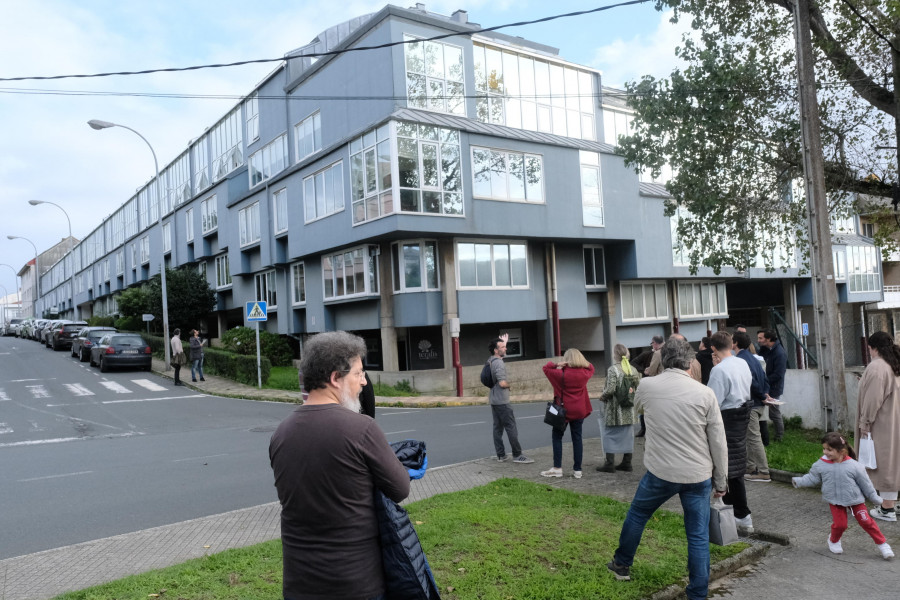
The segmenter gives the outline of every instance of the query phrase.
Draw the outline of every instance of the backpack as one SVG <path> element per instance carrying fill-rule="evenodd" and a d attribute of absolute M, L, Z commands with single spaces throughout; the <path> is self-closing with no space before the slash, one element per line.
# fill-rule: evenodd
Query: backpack
<path fill-rule="evenodd" d="M 639 378 L 637 374 L 637 370 L 632 367 L 632 374 L 623 374 L 623 378 L 618 383 L 614 395 L 616 402 L 623 408 L 631 408 L 634 403 L 634 396 L 636 388 L 639 382 Z"/>
<path fill-rule="evenodd" d="M 482 370 L 480 377 L 481 383 L 488 388 L 492 388 L 494 384 L 491 365 L 491 360 L 489 359 L 485 364 Z"/>

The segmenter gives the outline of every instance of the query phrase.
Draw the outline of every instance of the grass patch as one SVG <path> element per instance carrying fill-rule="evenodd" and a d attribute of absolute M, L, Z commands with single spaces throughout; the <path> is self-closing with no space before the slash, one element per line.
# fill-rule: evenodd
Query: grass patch
<path fill-rule="evenodd" d="M 404 379 L 392 386 L 381 382 L 377 382 L 373 383 L 374 394 L 377 396 L 394 397 L 415 397 L 420 395 L 417 391 L 412 388 L 409 381 Z"/>
<path fill-rule="evenodd" d="M 686 574 L 687 552 L 682 516 L 660 510 L 649 523 L 637 553 L 630 583 L 617 582 L 604 566 L 612 556 L 629 505 L 609 498 L 578 493 L 516 479 L 503 479 L 474 489 L 436 496 L 407 506 L 444 600 L 569 599 L 594 598 L 644 598 L 671 584 L 682 584 Z M 281 596 L 281 548 L 279 539 L 247 548 L 233 550 L 92 588 L 59 596 L 57 600 L 145 600 L 152 594 L 179 600 L 267 600 Z M 749 545 L 740 543 L 725 547 L 711 546 L 713 563 L 744 550 Z"/>
<path fill-rule="evenodd" d="M 777 443 L 773 441 L 766 447 L 766 451 L 769 467 L 775 469 L 798 473 L 807 473 L 811 467 L 822 455 L 821 439 L 824 433 L 818 429 L 803 429 L 800 417 L 793 417 L 785 420 L 785 429 L 782 441 Z M 770 438 L 774 439 L 774 427 L 769 423 Z M 844 437 L 853 445 L 852 435 Z"/>
<path fill-rule="evenodd" d="M 293 391 L 300 391 L 298 373 L 298 368 L 290 366 L 273 367 L 271 369 L 268 381 L 263 386 L 264 389 L 273 389 Z"/>

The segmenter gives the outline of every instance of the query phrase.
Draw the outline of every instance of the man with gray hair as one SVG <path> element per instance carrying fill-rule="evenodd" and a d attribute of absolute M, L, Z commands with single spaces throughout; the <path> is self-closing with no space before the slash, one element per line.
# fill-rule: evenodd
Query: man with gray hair
<path fill-rule="evenodd" d="M 672 335 L 661 350 L 662 365 L 665 369 L 662 374 L 642 380 L 635 397 L 635 408 L 644 412 L 647 423 L 644 463 L 647 470 L 636 491 L 621 531 L 619 545 L 607 567 L 620 580 L 630 580 L 630 570 L 646 524 L 658 508 L 675 494 L 679 495 L 683 509 L 688 548 L 689 584 L 686 589 L 687 598 L 707 598 L 710 567 L 709 540 L 710 495 L 721 498 L 726 493 L 727 453 L 723 422 L 715 394 L 708 388 L 692 378 L 689 372 L 695 351 L 687 341 Z"/>
<path fill-rule="evenodd" d="M 279 499 L 282 505 L 281 532 L 283 551 L 283 597 L 287 599 L 316 598 L 379 598 L 385 590 L 374 495 L 377 488 L 397 503 L 408 497 L 410 487 L 408 470 L 399 461 L 381 429 L 371 417 L 360 414 L 359 393 L 366 380 L 361 359 L 366 355 L 365 343 L 360 337 L 341 331 L 317 334 L 306 343 L 301 364 L 304 388 L 309 398 L 280 424 L 270 440 L 269 455 Z M 353 566 L 335 569 L 335 565 Z"/>

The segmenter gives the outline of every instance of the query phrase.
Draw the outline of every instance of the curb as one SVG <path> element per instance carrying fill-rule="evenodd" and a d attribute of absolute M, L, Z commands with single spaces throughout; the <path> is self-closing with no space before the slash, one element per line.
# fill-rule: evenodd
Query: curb
<path fill-rule="evenodd" d="M 769 551 L 769 544 L 765 542 L 754 542 L 750 540 L 751 546 L 738 554 L 712 565 L 710 572 L 710 585 L 748 565 L 759 562 Z M 684 584 L 673 584 L 652 595 L 649 600 L 672 600 L 685 597 Z"/>

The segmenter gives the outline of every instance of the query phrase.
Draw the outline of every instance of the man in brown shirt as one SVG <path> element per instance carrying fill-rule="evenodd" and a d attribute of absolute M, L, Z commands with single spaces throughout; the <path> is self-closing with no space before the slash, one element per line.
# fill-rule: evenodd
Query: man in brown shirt
<path fill-rule="evenodd" d="M 305 345 L 301 368 L 304 386 L 309 393 L 308 400 L 281 423 L 271 438 L 269 454 L 282 511 L 281 527 L 283 551 L 283 596 L 287 600 L 368 600 L 380 597 L 384 592 L 381 553 L 374 500 L 376 487 L 397 503 L 409 495 L 409 474 L 397 458 L 381 429 L 371 417 L 359 413 L 359 393 L 365 381 L 362 359 L 366 352 L 365 341 L 354 335 L 339 331 L 318 334 Z"/>

